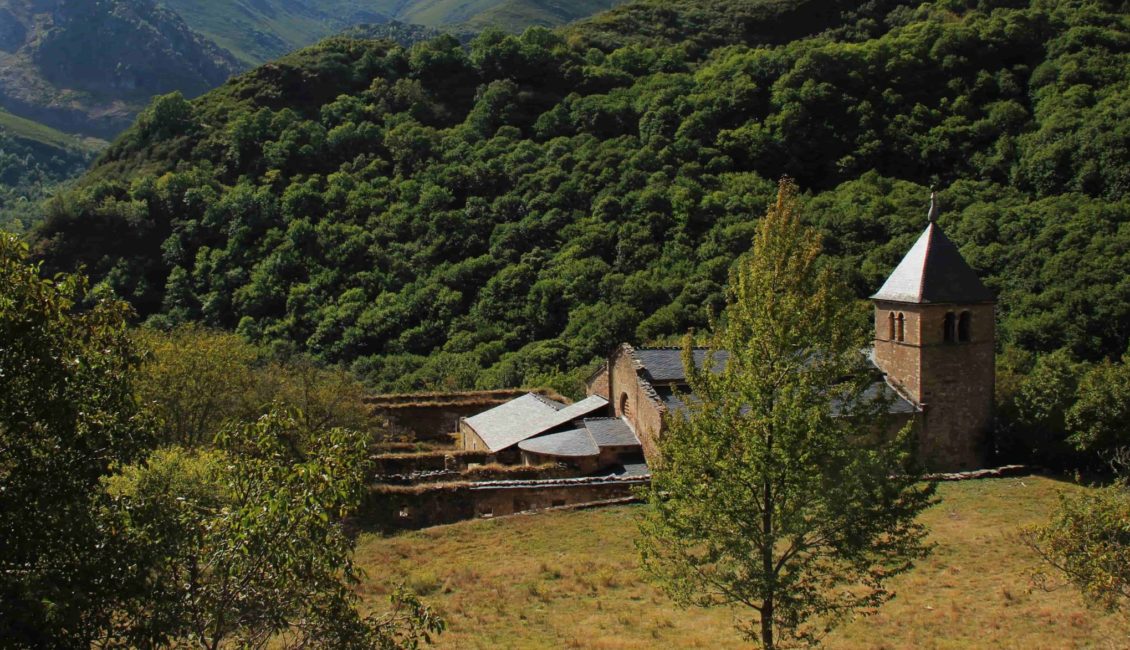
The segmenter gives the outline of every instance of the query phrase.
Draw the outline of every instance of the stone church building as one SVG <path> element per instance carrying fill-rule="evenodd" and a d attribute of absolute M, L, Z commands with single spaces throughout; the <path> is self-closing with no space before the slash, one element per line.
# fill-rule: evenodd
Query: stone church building
<path fill-rule="evenodd" d="M 875 325 L 873 349 L 870 358 L 877 370 L 872 393 L 886 396 L 891 427 L 917 420 L 918 452 L 926 468 L 936 471 L 956 471 L 982 468 L 993 417 L 995 299 L 937 224 L 937 205 L 932 196 L 928 226 L 878 292 L 873 295 Z M 587 383 L 588 398 L 574 406 L 535 404 L 528 395 L 521 404 L 504 405 L 461 423 L 466 448 L 520 447 L 524 462 L 554 460 L 554 450 L 562 450 L 561 460 L 575 459 L 579 452 L 592 460 L 584 466 L 601 470 L 625 454 L 654 458 L 658 451 L 657 442 L 664 432 L 663 415 L 684 408 L 678 396 L 689 392 L 679 348 L 636 348 L 622 343 Z M 614 446 L 605 447 L 595 432 L 615 429 Z M 704 363 L 706 350 L 695 350 L 696 364 Z M 724 352 L 715 359 L 724 363 Z"/>

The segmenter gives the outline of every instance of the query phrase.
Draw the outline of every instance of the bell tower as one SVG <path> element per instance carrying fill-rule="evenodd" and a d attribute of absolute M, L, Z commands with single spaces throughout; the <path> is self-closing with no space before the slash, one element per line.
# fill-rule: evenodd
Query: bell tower
<path fill-rule="evenodd" d="M 938 212 L 937 195 L 932 193 L 928 227 L 872 299 L 875 307 L 874 361 L 896 387 L 922 410 L 918 439 L 918 454 L 925 467 L 936 472 L 980 469 L 985 461 L 987 436 L 992 426 L 995 377 L 995 299 L 937 223 Z"/>

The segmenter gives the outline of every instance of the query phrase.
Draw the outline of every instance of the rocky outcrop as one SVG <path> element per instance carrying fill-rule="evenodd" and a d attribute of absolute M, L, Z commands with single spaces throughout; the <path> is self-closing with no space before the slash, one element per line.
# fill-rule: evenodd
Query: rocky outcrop
<path fill-rule="evenodd" d="M 194 97 L 222 83 L 241 67 L 233 56 L 190 29 L 178 15 L 157 5 L 153 0 L 0 0 L 0 106 L 15 114 L 73 133 L 111 138 L 127 126 L 152 96 L 177 90 Z"/>

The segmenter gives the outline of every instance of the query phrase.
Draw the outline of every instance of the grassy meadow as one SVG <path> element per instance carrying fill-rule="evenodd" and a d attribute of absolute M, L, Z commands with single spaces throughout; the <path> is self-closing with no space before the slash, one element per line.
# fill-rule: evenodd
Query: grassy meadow
<path fill-rule="evenodd" d="M 380 607 L 394 582 L 403 580 L 442 612 L 450 625 L 437 647 L 457 649 L 530 648 L 587 648 L 613 650 L 655 648 L 747 648 L 731 625 L 736 611 L 679 610 L 640 575 L 634 548 L 636 506 L 599 510 L 553 513 L 457 524 L 386 538 L 365 535 L 358 543 L 357 559 L 370 575 L 361 587 L 366 598 Z M 1044 520 L 1057 501 L 1057 492 L 1081 488 L 1040 476 L 943 484 L 940 489 L 941 502 L 924 516 L 937 546 L 933 556 L 891 584 L 898 596 L 873 616 L 860 619 L 832 633 L 825 646 L 838 649 L 1061 648 L 1130 648 L 1130 618 L 1088 609 L 1069 587 L 1049 592 L 1032 588 L 1028 575 L 1038 561 L 1017 539 L 1018 527 Z"/>

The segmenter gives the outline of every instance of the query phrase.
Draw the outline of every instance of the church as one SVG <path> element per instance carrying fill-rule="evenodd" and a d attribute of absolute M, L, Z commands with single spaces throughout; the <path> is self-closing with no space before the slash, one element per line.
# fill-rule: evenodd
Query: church
<path fill-rule="evenodd" d="M 874 306 L 874 338 L 870 358 L 877 371 L 873 392 L 882 393 L 890 405 L 887 415 L 893 427 L 915 420 L 920 460 L 931 471 L 959 471 L 983 468 L 992 421 L 995 378 L 995 299 L 937 223 L 938 205 L 933 195 L 926 229 L 871 300 Z M 638 468 L 641 458 L 655 458 L 664 429 L 664 415 L 684 408 L 678 397 L 689 391 L 679 348 L 635 348 L 625 343 L 616 348 L 587 382 L 588 397 L 575 405 L 553 404 L 533 393 L 459 423 L 464 449 L 490 451 L 503 462 L 566 462 L 586 471 L 600 472 L 614 466 Z M 707 351 L 695 350 L 696 362 L 702 363 Z"/>

